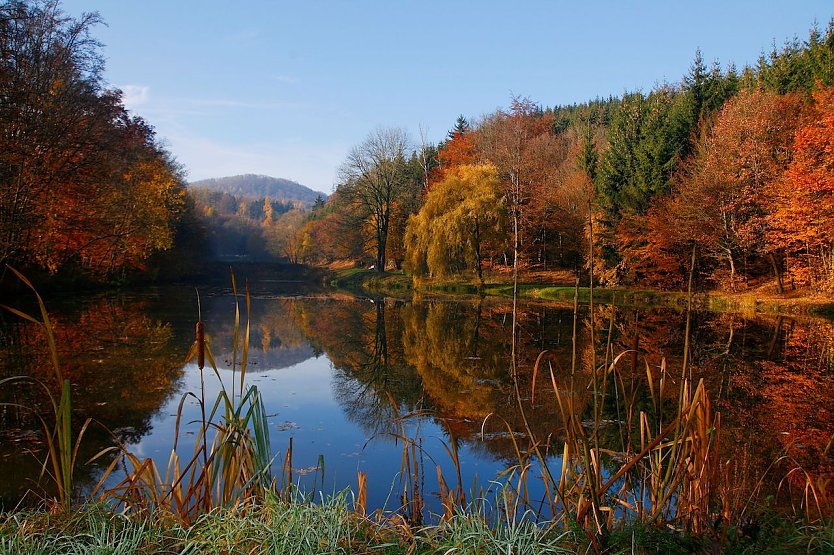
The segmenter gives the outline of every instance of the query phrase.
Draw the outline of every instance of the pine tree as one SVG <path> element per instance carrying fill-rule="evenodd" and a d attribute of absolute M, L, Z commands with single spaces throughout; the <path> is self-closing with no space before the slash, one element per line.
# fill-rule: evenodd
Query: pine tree
<path fill-rule="evenodd" d="M 590 122 L 586 126 L 579 158 L 578 162 L 580 170 L 584 171 L 592 183 L 595 180 L 598 172 L 599 156 L 596 150 L 593 139 L 593 128 Z"/>
<path fill-rule="evenodd" d="M 705 90 L 708 77 L 700 48 L 698 48 L 688 74 L 684 79 L 684 83 L 688 90 L 692 105 L 692 121 L 696 123 L 700 120 L 705 101 L 706 92 Z"/>
<path fill-rule="evenodd" d="M 459 115 L 456 121 L 454 128 L 449 132 L 447 136 L 449 140 L 451 140 L 460 135 L 464 135 L 470 131 L 470 125 L 466 119 L 463 115 Z"/>

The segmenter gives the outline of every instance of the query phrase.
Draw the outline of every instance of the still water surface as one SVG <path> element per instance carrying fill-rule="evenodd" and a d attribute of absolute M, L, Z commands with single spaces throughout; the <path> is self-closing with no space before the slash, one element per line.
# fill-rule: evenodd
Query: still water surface
<path fill-rule="evenodd" d="M 511 374 L 512 304 L 499 300 L 401 300 L 292 295 L 266 283 L 257 286 L 251 302 L 251 336 L 247 383 L 258 387 L 264 396 L 277 475 L 289 442 L 293 437 L 293 480 L 304 489 L 330 493 L 356 486 L 357 471 L 368 472 L 368 508 L 400 507 L 403 434 L 416 444 L 420 486 L 429 509 L 437 509 L 437 465 L 452 487 L 459 480 L 448 450 L 458 447 L 463 491 L 486 489 L 505 470 L 518 463 L 515 444 L 528 444 L 522 410 L 536 439 L 558 454 L 561 423 L 549 373 L 538 381 L 533 403 L 532 368 L 539 353 L 548 349 L 554 377 L 561 387 L 570 382 L 574 319 L 572 306 L 523 302 L 518 312 L 518 377 L 522 403 L 517 400 Z M 78 421 L 94 418 L 80 458 L 86 458 L 112 443 L 110 431 L 140 457 L 153 457 L 164 470 L 172 448 L 177 408 L 185 392 L 199 392 L 201 375 L 195 364 L 183 362 L 192 342 L 197 311 L 194 288 L 171 286 L 115 295 L 97 295 L 49 302 L 64 370 L 74 386 L 74 415 Z M 834 453 L 822 454 L 834 431 L 834 326 L 828 321 L 695 313 L 692 342 L 693 378 L 703 380 L 722 419 L 722 457 L 739 462 L 740 473 L 757 477 L 782 455 L 821 477 L 834 475 Z M 657 376 L 664 357 L 672 374 L 681 366 L 686 315 L 674 310 L 600 306 L 594 318 L 595 347 L 591 345 L 591 321 L 586 307 L 580 308 L 575 350 L 574 392 L 588 404 L 592 348 L 598 360 L 629 350 L 619 363 L 625 379 L 645 380 L 647 364 Z M 38 386 L 21 382 L 3 386 L 0 401 L 27 407 L 0 406 L 0 506 L 10 509 L 37 485 L 43 446 L 37 414 L 48 414 L 46 399 Z M 53 386 L 45 338 L 35 326 L 4 313 L 0 322 L 0 378 L 25 375 Z M 201 288 L 203 318 L 223 380 L 229 388 L 240 375 L 230 369 L 234 308 L 232 292 L 219 288 Z M 623 450 L 622 424 L 603 427 L 601 440 L 613 451 Z M 96 480 L 106 460 L 78 469 L 78 482 L 88 487 Z M 214 399 L 220 384 L 211 371 L 205 374 L 208 399 Z M 199 407 L 187 399 L 182 421 L 197 420 Z M 619 423 L 616 404 L 608 400 L 605 422 Z M 636 406 L 651 412 L 651 400 L 647 393 L 634 399 Z M 774 491 L 787 469 L 767 478 Z M 193 427 L 186 426 L 181 445 L 193 438 Z M 531 501 L 544 493 L 531 481 Z"/>

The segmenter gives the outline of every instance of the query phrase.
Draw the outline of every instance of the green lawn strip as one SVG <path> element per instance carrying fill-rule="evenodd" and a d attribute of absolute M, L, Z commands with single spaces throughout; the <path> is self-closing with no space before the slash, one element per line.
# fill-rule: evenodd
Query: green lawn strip
<path fill-rule="evenodd" d="M 480 295 L 511 298 L 513 293 L 512 281 L 487 281 L 481 289 L 473 281 L 451 280 L 422 281 L 415 284 L 411 277 L 401 271 L 380 273 L 363 269 L 336 270 L 330 284 L 335 288 L 356 293 L 398 296 L 415 291 L 426 294 L 461 295 Z M 758 299 L 752 295 L 732 295 L 714 291 L 696 293 L 693 298 L 693 305 L 696 309 L 717 312 L 782 316 L 813 316 L 834 319 L 834 303 L 804 303 L 789 299 Z M 651 307 L 664 307 L 685 310 L 687 304 L 686 293 L 679 291 L 664 291 L 644 289 L 610 288 L 598 287 L 594 289 L 595 302 L 620 306 Z M 518 286 L 519 298 L 572 302 L 575 294 L 575 286 L 520 282 Z M 586 304 L 590 299 L 590 290 L 586 287 L 579 287 L 579 301 Z"/>

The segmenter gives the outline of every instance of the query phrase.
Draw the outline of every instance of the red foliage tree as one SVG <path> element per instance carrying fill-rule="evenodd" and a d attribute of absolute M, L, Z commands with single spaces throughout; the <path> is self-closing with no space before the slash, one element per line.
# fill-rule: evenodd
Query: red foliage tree
<path fill-rule="evenodd" d="M 793 157 L 782 178 L 772 184 L 771 190 L 774 206 L 768 218 L 770 229 L 768 239 L 773 248 L 783 249 L 788 257 L 790 274 L 799 281 L 829 291 L 834 287 L 834 87 L 821 88 L 813 94 L 814 101 L 806 110 L 805 124 L 795 133 L 793 144 Z"/>
<path fill-rule="evenodd" d="M 431 172 L 429 184 L 430 187 L 446 178 L 449 172 L 458 167 L 464 165 L 474 164 L 476 161 L 474 131 L 468 131 L 466 132 L 456 132 L 451 135 L 450 139 L 444 142 L 439 148 L 437 157 L 440 164 Z"/>
<path fill-rule="evenodd" d="M 781 279 L 778 252 L 767 248 L 769 213 L 775 208 L 768 192 L 772 184 L 779 182 L 791 158 L 792 137 L 799 120 L 802 103 L 799 97 L 755 90 L 742 92 L 726 104 L 710 130 L 703 137 L 677 177 L 672 194 L 657 198 L 643 221 L 639 217 L 625 218 L 618 231 L 618 239 L 629 271 L 659 285 L 678 285 L 684 282 L 685 264 L 678 264 L 675 260 L 686 260 L 693 244 L 697 246 L 703 265 L 717 282 L 728 280 L 731 287 L 736 288 L 737 276 L 749 263 L 766 262 L 773 267 L 781 288 Z"/>

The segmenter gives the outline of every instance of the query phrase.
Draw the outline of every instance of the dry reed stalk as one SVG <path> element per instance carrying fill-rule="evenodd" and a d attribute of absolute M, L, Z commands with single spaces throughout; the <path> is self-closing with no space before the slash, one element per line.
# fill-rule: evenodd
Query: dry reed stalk
<path fill-rule="evenodd" d="M 64 377 L 59 360 L 57 346 L 51 321 L 44 302 L 34 286 L 21 272 L 8 265 L 6 267 L 35 295 L 40 315 L 40 320 L 12 307 L 0 305 L 0 307 L 42 328 L 46 337 L 53 373 L 60 395 L 56 397 L 49 386 L 37 380 L 33 381 L 41 386 L 50 402 L 54 424 L 49 424 L 45 418 L 38 414 L 35 415 L 43 429 L 48 453 L 42 462 L 40 478 L 47 474 L 57 489 L 57 506 L 66 513 L 70 511 L 75 490 L 74 474 L 78 463 L 79 448 L 84 435 L 92 421 L 86 418 L 73 441 L 72 395 L 70 380 Z M 112 452 L 115 448 L 109 447 L 100 451 L 88 460 L 87 465 Z M 26 377 L 19 376 L 0 380 L 0 386 L 22 381 Z M 15 403 L 1 405 L 14 407 L 18 409 L 31 410 Z M 111 464 L 105 472 L 102 481 L 106 478 L 115 465 Z"/>
<path fill-rule="evenodd" d="M 270 468 L 274 459 L 269 443 L 268 424 L 262 398 L 256 386 L 244 388 L 249 342 L 250 293 L 246 285 L 246 328 L 240 331 L 240 307 L 233 273 L 232 285 L 235 302 L 235 326 L 233 332 L 233 371 L 241 370 L 241 390 L 236 394 L 234 379 L 231 388 L 227 390 L 212 354 L 209 339 L 200 319 L 195 327 L 195 340 L 185 361 L 196 360 L 201 379 L 201 394 L 185 393 L 179 404 L 175 425 L 174 444 L 163 480 L 153 459 L 138 460 L 124 445 L 120 446 L 123 459 L 130 467 L 124 479 L 104 494 L 133 511 L 167 513 L 184 526 L 191 524 L 201 515 L 217 507 L 242 507 L 260 499 L 266 490 L 275 487 Z M 184 404 L 187 398 L 195 399 L 200 408 L 200 418 L 195 436 L 193 454 L 181 461 L 177 448 L 181 431 Z M 222 387 L 209 411 L 206 404 L 204 375 L 201 366 L 207 359 Z M 241 363 L 237 363 L 237 353 L 242 352 Z M 291 463 L 291 446 L 287 456 Z"/>
<path fill-rule="evenodd" d="M 366 515 L 367 499 L 367 473 L 362 471 L 357 472 L 358 488 L 358 495 L 356 503 L 355 510 L 359 515 L 364 516 Z"/>

